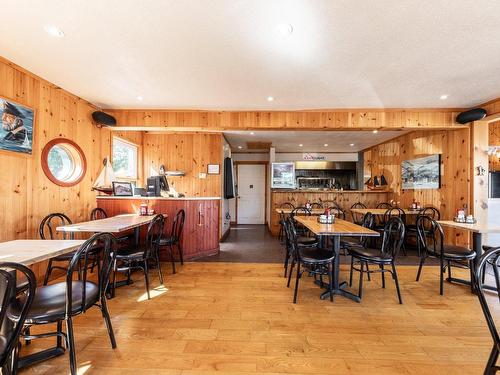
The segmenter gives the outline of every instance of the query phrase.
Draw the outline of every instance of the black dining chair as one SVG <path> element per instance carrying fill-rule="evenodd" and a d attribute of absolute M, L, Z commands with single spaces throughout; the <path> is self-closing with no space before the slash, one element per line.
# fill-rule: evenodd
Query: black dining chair
<path fill-rule="evenodd" d="M 92 221 L 96 220 L 100 220 L 108 218 L 108 214 L 107 213 L 103 208 L 97 207 L 92 210 L 90 214 L 90 220 Z M 134 236 L 134 233 L 132 233 L 127 235 L 115 236 L 116 240 L 118 244 L 122 244 L 126 242 L 132 241 Z"/>
<path fill-rule="evenodd" d="M 319 275 L 321 277 L 325 275 L 328 277 L 328 286 L 330 290 L 333 289 L 333 263 L 336 256 L 332 250 L 323 249 L 317 246 L 315 247 L 302 247 L 297 244 L 297 235 L 293 221 L 288 219 L 285 225 L 286 234 L 291 247 L 291 252 L 292 262 L 288 277 L 287 287 L 291 286 L 290 285 L 292 274 L 295 266 L 297 267 L 296 274 L 296 278 L 294 292 L 293 303 L 297 303 L 299 281 L 303 273 L 306 272 L 309 274 Z M 333 301 L 333 294 L 330 294 L 330 300 Z"/>
<path fill-rule="evenodd" d="M 9 262 L 2 262 L 0 265 L 1 304 L 0 317 L 0 325 L 2 328 L 2 333 L 0 333 L 0 368 L 2 374 L 13 374 L 17 373 L 20 344 L 19 340 L 27 314 L 34 300 L 37 282 L 33 271 L 27 267 L 21 264 Z"/>
<path fill-rule="evenodd" d="M 130 284 L 131 271 L 134 269 L 140 269 L 144 272 L 145 283 L 148 299 L 150 299 L 149 264 L 150 261 L 155 263 L 158 270 L 158 275 L 160 280 L 160 284 L 163 284 L 163 277 L 159 257 L 159 252 L 160 240 L 162 236 L 165 220 L 163 215 L 157 214 L 152 220 L 148 226 L 146 237 L 144 245 L 138 247 L 132 246 L 116 250 L 116 258 L 113 269 L 112 295 L 114 295 L 116 288 L 116 272 L 127 272 L 128 283 Z"/>
<path fill-rule="evenodd" d="M 452 266 L 459 268 L 469 268 L 471 278 L 470 285 L 473 290 L 473 266 L 476 255 L 475 250 L 460 246 L 445 244 L 445 238 L 443 230 L 440 224 L 435 220 L 427 216 L 419 216 L 416 223 L 420 250 L 420 260 L 419 267 L 417 272 L 416 281 L 419 281 L 422 269 L 426 259 L 430 257 L 439 259 L 440 263 L 440 295 L 444 294 L 444 274 L 448 269 L 448 276 L 447 280 L 462 283 L 467 283 L 466 281 L 452 277 Z"/>
<path fill-rule="evenodd" d="M 174 247 L 176 247 L 179 254 L 181 265 L 183 265 L 183 251 L 182 247 L 181 242 L 185 220 L 185 211 L 181 208 L 176 214 L 173 220 L 171 230 L 169 236 L 162 236 L 159 243 L 159 248 L 167 247 L 168 249 L 172 264 L 173 273 L 176 274 L 175 264 L 174 251 Z"/>
<path fill-rule="evenodd" d="M 279 231 L 278 236 L 279 241 L 282 242 L 284 241 L 284 227 L 283 223 L 286 218 L 286 215 L 282 212 L 284 211 L 280 211 L 279 216 L 279 223 L 280 227 Z M 288 202 L 284 202 L 279 205 L 278 209 L 288 209 L 292 210 L 296 208 L 295 207 L 292 203 Z"/>
<path fill-rule="evenodd" d="M 39 228 L 39 234 L 41 239 L 47 239 L 51 240 L 58 239 L 68 239 L 67 233 L 63 232 L 58 235 L 56 229 L 59 226 L 71 225 L 72 223 L 68 216 L 62 213 L 51 213 L 42 219 Z M 54 265 L 53 262 L 66 263 L 70 262 L 75 252 L 72 252 L 64 254 L 49 259 L 44 278 L 43 285 L 47 285 L 51 274 L 54 269 L 59 269 L 66 272 L 68 266 Z"/>
<path fill-rule="evenodd" d="M 495 286 L 500 302 L 500 271 L 497 263 L 496 267 L 493 262 L 493 259 L 488 258 L 488 262 L 491 266 L 492 270 L 494 274 L 495 282 Z M 493 250 L 497 248 L 487 245 L 483 245 L 482 248 L 485 253 Z M 484 272 L 482 281 L 483 283 L 485 282 L 485 278 L 486 272 Z"/>
<path fill-rule="evenodd" d="M 363 221 L 364 215 L 357 213 L 355 213 L 351 212 L 352 219 L 355 224 L 361 225 L 362 221 Z M 351 210 L 354 209 L 367 209 L 366 205 L 360 202 L 356 202 L 351 206 Z"/>
<path fill-rule="evenodd" d="M 405 232 L 405 227 L 401 218 L 397 217 L 391 217 L 386 223 L 383 233 L 382 245 L 380 249 L 376 248 L 358 246 L 349 248 L 349 253 L 354 260 L 351 267 L 351 272 L 354 270 L 360 272 L 359 287 L 359 291 L 358 295 L 360 299 L 362 298 L 363 276 L 363 272 L 372 273 L 381 273 L 382 281 L 382 287 L 385 288 L 385 273 L 389 272 L 394 280 L 397 292 L 399 303 L 403 303 L 399 285 L 397 272 L 395 264 L 395 260 L 402 246 Z M 369 264 L 377 265 L 379 269 L 368 269 Z M 390 265 L 390 269 L 383 268 Z M 367 271 L 363 270 L 366 265 Z M 359 263 L 359 268 L 356 267 Z"/>
<path fill-rule="evenodd" d="M 414 238 L 417 246 L 418 255 L 420 256 L 420 245 L 419 247 L 417 228 L 416 222 L 420 216 L 427 216 L 434 220 L 439 221 L 441 216 L 439 211 L 436 207 L 428 206 L 421 209 L 416 216 L 415 223 L 406 223 L 406 239 Z"/>
<path fill-rule="evenodd" d="M 71 375 L 77 375 L 77 365 L 73 325 L 73 318 L 84 313 L 94 306 L 99 308 L 106 324 L 112 348 L 116 348 L 116 342 L 109 313 L 105 294 L 109 281 L 110 273 L 113 268 L 115 250 L 114 252 L 115 237 L 109 233 L 99 233 L 86 240 L 74 254 L 68 266 L 65 281 L 45 286 L 39 287 L 36 291 L 35 297 L 26 317 L 22 337 L 30 341 L 38 338 L 57 337 L 57 348 L 63 350 L 62 341 L 64 339 L 69 354 Z M 56 323 L 56 332 L 44 333 L 36 335 L 28 333 L 31 326 L 50 324 Z M 97 280 L 89 278 L 87 274 L 90 264 L 94 259 L 96 244 L 100 245 L 101 250 L 98 254 Z M 81 280 L 74 280 L 73 275 L 80 267 L 81 262 Z M 18 298 L 18 307 L 12 310 L 16 313 L 20 310 L 25 298 Z M 66 334 L 62 329 L 62 322 L 66 322 Z"/>
<path fill-rule="evenodd" d="M 482 311 L 486 320 L 487 325 L 493 340 L 493 345 L 485 368 L 484 373 L 488 375 L 493 374 L 500 370 L 500 366 L 497 366 L 497 362 L 500 351 L 500 337 L 493 317 L 491 311 L 490 306 L 484 292 L 485 286 L 485 275 L 489 267 L 492 267 L 494 271 L 494 276 L 498 286 L 498 267 L 500 267 L 500 247 L 492 248 L 482 255 L 480 260 L 476 267 L 474 274 L 475 289 L 476 289 Z M 497 299 L 493 298 L 490 303 L 497 303 Z M 497 293 L 500 293 L 500 292 L 497 286 Z"/>
<path fill-rule="evenodd" d="M 311 209 L 323 209 L 324 207 L 322 203 L 318 202 L 314 202 L 312 203 L 311 204 Z"/>
<path fill-rule="evenodd" d="M 363 236 L 349 237 L 351 236 L 342 236 L 340 243 L 341 248 L 341 252 L 344 251 L 344 255 L 348 255 L 348 249 L 351 247 L 368 247 L 369 237 Z M 363 220 L 360 224 L 363 228 L 373 229 L 375 220 L 375 217 L 370 211 L 363 216 Z"/>
<path fill-rule="evenodd" d="M 338 204 L 336 200 L 321 200 L 320 198 L 320 201 L 322 205 L 323 208 L 338 208 L 338 209 L 342 210 L 341 206 Z"/>
<path fill-rule="evenodd" d="M 330 207 L 330 214 L 335 216 L 335 218 L 338 218 L 344 220 L 346 219 L 346 215 L 344 211 L 341 208 L 337 207 Z"/>
<path fill-rule="evenodd" d="M 300 206 L 295 208 L 290 212 L 289 218 L 291 218 L 294 223 L 294 225 L 299 236 L 304 237 L 309 237 L 310 231 L 306 228 L 298 223 L 295 219 L 296 216 L 311 216 L 312 214 L 310 210 L 306 207 L 304 206 Z"/>

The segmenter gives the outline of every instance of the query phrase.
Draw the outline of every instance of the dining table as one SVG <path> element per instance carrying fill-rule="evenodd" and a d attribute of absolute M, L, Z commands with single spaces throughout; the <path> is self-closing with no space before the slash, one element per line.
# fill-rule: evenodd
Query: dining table
<path fill-rule="evenodd" d="M 371 213 L 371 214 L 380 216 L 385 214 L 389 209 L 383 208 L 354 208 L 349 210 L 352 211 L 350 212 L 357 214 L 364 215 L 367 213 Z M 421 211 L 422 210 L 414 209 L 402 208 L 402 209 L 406 215 L 418 215 Z"/>
<path fill-rule="evenodd" d="M 14 262 L 29 266 L 42 261 L 77 250 L 84 242 L 84 240 L 25 240 L 23 239 L 4 242 L 0 243 L 0 262 Z M 24 356 L 19 358 L 18 368 L 22 368 L 38 362 L 50 359 L 65 353 L 64 346 L 57 345 L 47 349 Z M 4 324 L 1 328 L 1 333 L 6 337 L 13 328 L 13 324 Z M 0 285 L 3 290 L 4 286 Z"/>
<path fill-rule="evenodd" d="M 325 291 L 321 295 L 321 299 L 329 298 L 330 294 L 343 296 L 359 303 L 361 299 L 356 295 L 345 289 L 347 285 L 345 281 L 341 283 L 339 279 L 340 271 L 340 239 L 342 236 L 361 237 L 379 237 L 380 233 L 375 231 L 342 219 L 335 218 L 334 224 L 324 224 L 319 222 L 317 217 L 309 216 L 297 216 L 293 219 L 308 229 L 318 237 L 332 237 L 333 251 L 335 255 L 334 262 L 334 268 L 333 289 Z"/>
<path fill-rule="evenodd" d="M 324 214 L 325 213 L 325 209 L 323 208 L 313 208 L 308 210 L 309 211 L 311 215 L 315 215 L 315 216 Z M 293 211 L 295 209 L 289 208 L 276 208 L 275 211 L 278 214 L 282 212 L 286 215 L 290 215 Z M 303 211 L 300 211 L 296 214 L 300 216 L 304 215 L 304 213 Z"/>

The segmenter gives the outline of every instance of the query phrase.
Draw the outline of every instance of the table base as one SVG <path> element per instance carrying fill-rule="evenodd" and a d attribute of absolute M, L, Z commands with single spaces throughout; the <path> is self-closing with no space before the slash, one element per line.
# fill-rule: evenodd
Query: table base
<path fill-rule="evenodd" d="M 330 294 L 336 295 L 340 295 L 344 297 L 348 298 L 360 304 L 361 300 L 358 295 L 356 295 L 344 289 L 347 285 L 347 282 L 343 282 L 339 284 L 339 288 L 337 289 L 328 290 L 324 292 L 320 295 L 320 299 L 324 300 L 330 298 Z"/>
<path fill-rule="evenodd" d="M 34 364 L 40 362 L 57 357 L 65 353 L 65 348 L 61 346 L 58 346 L 47 349 L 19 358 L 18 368 L 23 368 Z"/>

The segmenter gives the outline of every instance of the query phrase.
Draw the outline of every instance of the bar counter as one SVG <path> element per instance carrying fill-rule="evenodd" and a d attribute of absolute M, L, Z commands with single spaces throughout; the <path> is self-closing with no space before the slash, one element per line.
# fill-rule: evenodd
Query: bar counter
<path fill-rule="evenodd" d="M 278 235 L 279 231 L 279 214 L 275 211 L 282 203 L 289 202 L 296 206 L 304 206 L 307 202 L 311 203 L 328 200 L 336 201 L 342 209 L 346 211 L 347 219 L 350 219 L 350 215 L 349 210 L 354 203 L 359 202 L 363 203 L 369 208 L 374 208 L 378 203 L 387 202 L 392 198 L 392 191 L 386 190 L 325 190 L 303 189 L 299 190 L 285 189 L 273 189 L 271 192 L 271 222 L 270 229 L 273 235 Z"/>
<path fill-rule="evenodd" d="M 154 209 L 156 213 L 160 213 L 168 215 L 165 225 L 164 233 L 169 234 L 171 230 L 172 221 L 176 213 L 181 209 L 185 210 L 186 216 L 181 243 L 185 260 L 216 254 L 219 252 L 219 215 L 220 197 L 184 197 L 180 198 L 150 197 L 144 197 L 134 196 L 128 197 L 106 196 L 97 196 L 97 207 L 103 208 L 109 216 L 130 213 L 138 213 L 141 203 L 147 203 L 149 207 Z M 166 256 L 166 252 L 161 252 L 162 260 L 169 260 Z M 146 229 L 141 230 L 141 235 L 144 236 Z M 177 251 L 174 252 L 177 257 Z"/>

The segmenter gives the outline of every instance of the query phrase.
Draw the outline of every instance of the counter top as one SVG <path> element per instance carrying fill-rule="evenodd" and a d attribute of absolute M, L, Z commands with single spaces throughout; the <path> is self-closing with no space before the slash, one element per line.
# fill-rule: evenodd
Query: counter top
<path fill-rule="evenodd" d="M 222 198 L 218 197 L 182 197 L 178 198 L 170 197 L 154 197 L 132 196 L 110 196 L 100 195 L 96 197 L 97 199 L 122 200 L 219 200 Z"/>
<path fill-rule="evenodd" d="M 332 190 L 326 190 L 304 189 L 272 189 L 272 192 L 291 193 L 337 193 L 341 194 L 346 193 L 346 194 L 353 193 L 389 193 L 392 191 L 386 190 Z"/>

